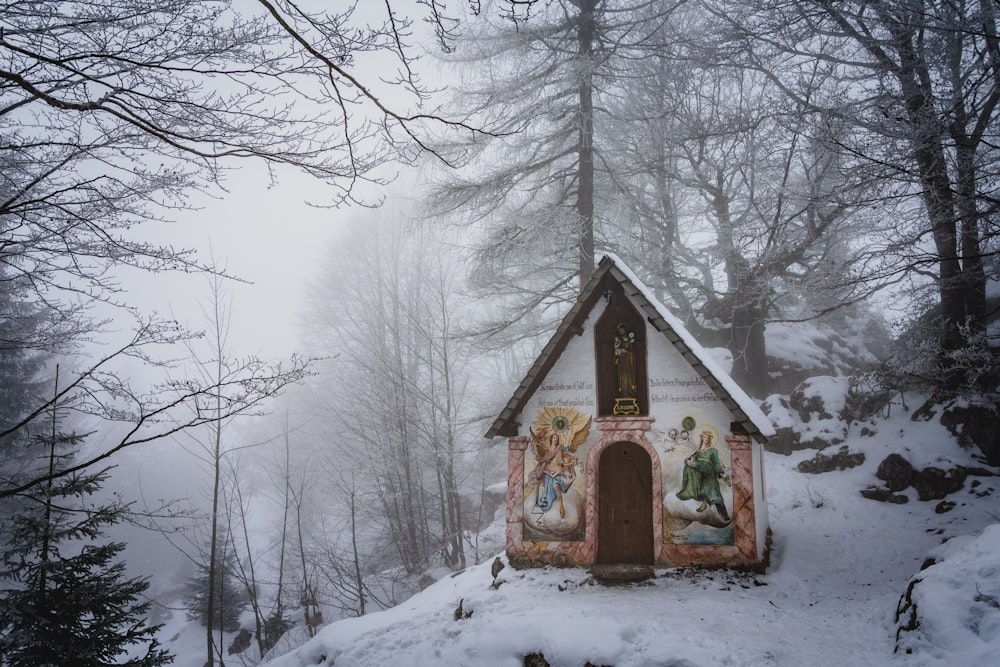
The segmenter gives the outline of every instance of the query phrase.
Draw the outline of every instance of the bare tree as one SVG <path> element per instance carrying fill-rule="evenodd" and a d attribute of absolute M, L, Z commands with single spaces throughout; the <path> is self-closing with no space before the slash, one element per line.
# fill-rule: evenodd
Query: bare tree
<path fill-rule="evenodd" d="M 157 324 L 142 321 L 128 340 L 77 372 L 66 371 L 66 384 L 61 384 L 59 394 L 40 404 L 35 410 L 11 423 L 0 426 L 0 437 L 32 428 L 51 406 L 69 401 L 64 409 L 101 419 L 110 424 L 109 443 L 54 473 L 55 478 L 65 476 L 107 460 L 123 449 L 171 437 L 188 430 L 257 411 L 269 399 L 307 374 L 307 361 L 293 358 L 289 366 L 251 358 L 232 368 L 218 381 L 207 383 L 181 377 L 158 381 L 148 388 L 137 388 L 134 381 L 117 372 L 116 362 L 136 358 L 148 362 L 159 346 L 179 344 L 190 337 L 176 325 Z M 4 479 L 0 491 L 0 498 L 10 497 L 49 480 L 49 475 L 40 473 L 26 478 Z M 203 408 L 207 401 L 218 402 L 219 411 L 206 412 Z"/>
<path fill-rule="evenodd" d="M 184 432 L 193 442 L 197 450 L 194 454 L 206 464 L 212 477 L 210 523 L 208 531 L 207 578 L 206 652 L 208 665 L 214 665 L 217 657 L 221 664 L 221 628 L 216 628 L 213 623 L 217 616 L 217 578 L 221 576 L 222 560 L 218 550 L 225 545 L 234 545 L 232 534 L 233 511 L 229 503 L 239 502 L 242 517 L 242 499 L 234 472 L 232 478 L 237 493 L 226 502 L 226 490 L 223 485 L 227 468 L 223 459 L 228 452 L 234 449 L 234 444 L 226 442 L 225 431 L 234 415 L 230 414 L 228 399 L 222 392 L 215 392 L 194 403 L 193 408 L 197 413 L 212 416 L 207 425 L 207 434 L 202 435 L 189 429 Z M 242 374 L 257 363 L 254 359 L 237 359 L 232 356 L 228 340 L 231 306 L 221 276 L 212 276 L 210 282 L 210 298 L 203 306 L 208 332 L 203 351 L 189 342 L 188 351 L 194 372 L 198 374 L 197 384 L 209 386 L 224 386 L 229 378 Z M 282 387 L 301 379 L 306 371 L 303 366 L 300 372 L 281 377 Z M 249 585 L 248 592 L 254 602 L 253 585 Z M 214 636 L 216 629 L 220 636 L 218 643 Z M 248 554 L 251 547 L 247 540 Z"/>
<path fill-rule="evenodd" d="M 110 299 L 118 288 L 108 267 L 130 265 L 152 270 L 210 268 L 185 250 L 141 241 L 134 233 L 135 226 L 161 220 L 171 211 L 186 207 L 188 192 L 209 189 L 221 183 L 228 167 L 245 158 L 259 159 L 272 168 L 286 166 L 304 171 L 332 186 L 328 200 L 351 199 L 357 182 L 375 179 L 373 171 L 384 162 L 411 159 L 426 148 L 425 134 L 435 126 L 471 129 L 418 110 L 425 96 L 414 72 L 409 19 L 387 5 L 382 16 L 360 15 L 355 5 L 329 14 L 307 14 L 296 3 L 266 0 L 234 6 L 228 1 L 116 0 L 95 5 L 89 2 L 3 3 L 0 37 L 0 119 L 7 138 L 0 148 L 0 261 L 10 273 L 26 275 L 43 301 L 60 310 L 59 290 L 87 298 Z M 387 83 L 363 75 L 369 57 L 377 54 L 395 59 L 404 75 Z M 382 100 L 390 92 L 400 106 L 396 109 Z"/>
<path fill-rule="evenodd" d="M 624 213 L 606 244 L 635 263 L 705 345 L 727 347 L 733 357 L 733 377 L 754 396 L 770 394 L 765 327 L 773 319 L 815 317 L 864 293 L 832 288 L 843 280 L 855 248 L 855 236 L 876 231 L 858 211 L 867 193 L 863 178 L 846 172 L 840 155 L 827 147 L 838 126 L 830 118 L 787 103 L 783 94 L 764 76 L 719 59 L 703 12 L 690 8 L 675 13 L 665 31 L 676 36 L 670 48 L 634 64 L 636 78 L 622 83 L 623 94 L 618 101 L 613 149 L 606 151 L 618 189 L 612 197 Z"/>
<path fill-rule="evenodd" d="M 280 439 L 281 447 L 276 452 L 274 462 L 266 469 L 272 492 L 276 494 L 276 500 L 280 509 L 281 519 L 278 529 L 277 552 L 277 562 L 274 566 L 277 572 L 273 601 L 273 605 L 264 622 L 263 651 L 274 647 L 291 624 L 286 617 L 286 590 L 287 584 L 289 541 L 289 525 L 293 499 L 293 473 L 291 437 L 287 411 L 284 420 L 284 427 Z"/>
<path fill-rule="evenodd" d="M 118 422 L 133 421 L 127 437 L 81 465 L 81 469 L 122 449 L 209 421 L 203 414 L 187 420 L 172 414 L 202 398 L 226 393 L 225 405 L 245 404 L 277 390 L 287 372 L 253 361 L 219 388 L 172 380 L 145 395 L 114 375 L 117 360 L 150 355 L 149 349 L 185 339 L 172 323 L 152 321 L 123 299 L 119 269 L 204 271 L 221 275 L 224 271 L 179 246 L 150 242 L 146 229 L 189 208 L 191 193 L 221 191 L 228 171 L 248 159 L 264 163 L 275 180 L 287 168 L 307 173 L 329 186 L 317 198 L 322 204 L 353 200 L 359 182 L 379 182 L 377 168 L 389 161 L 412 160 L 429 149 L 426 137 L 439 131 L 475 131 L 469 125 L 448 120 L 432 107 L 417 77 L 413 20 L 429 17 L 445 40 L 451 24 L 438 3 L 422 3 L 404 11 L 387 2 L 374 11 L 353 6 L 313 14 L 288 1 L 114 0 L 103 2 L 0 2 L 0 236 L 0 280 L 17 282 L 51 324 L 17 343 L 27 350 L 60 349 L 108 334 L 106 321 L 87 322 L 87 305 L 102 301 L 128 310 L 137 323 L 134 338 L 90 363 L 66 389 L 83 389 L 90 401 L 85 409 Z M 48 407 L 43 400 L 0 422 L 3 433 L 24 428 Z M 391 61 L 399 77 L 372 75 L 371 60 Z M 25 490 L 6 484 L 0 494 Z"/>
<path fill-rule="evenodd" d="M 243 493 L 243 483 L 240 477 L 239 470 L 236 466 L 230 466 L 227 486 L 228 512 L 232 518 L 230 522 L 230 533 L 237 532 L 237 535 L 230 534 L 229 539 L 233 543 L 237 556 L 236 561 L 237 575 L 246 592 L 254 619 L 254 636 L 256 640 L 259 656 L 263 657 L 273 643 L 269 643 L 268 620 L 261 597 L 258 560 L 255 550 L 258 540 L 251 539 L 248 517 L 250 510 L 251 497 Z M 237 550 L 241 544 L 244 550 L 241 557 Z M 237 523 L 236 531 L 233 530 L 233 522 Z"/>
<path fill-rule="evenodd" d="M 466 145 L 470 160 L 466 171 L 445 174 L 439 189 L 430 198 L 435 213 L 461 216 L 468 225 L 484 233 L 475 260 L 476 277 L 484 293 L 504 295 L 509 312 L 481 328 L 490 335 L 505 329 L 514 321 L 528 325 L 527 335 L 535 331 L 525 313 L 545 316 L 538 329 L 545 330 L 594 270 L 595 238 L 612 215 L 599 205 L 608 185 L 602 154 L 608 139 L 608 113 L 619 82 L 632 76 L 629 63 L 654 51 L 659 27 L 673 10 L 675 4 L 642 0 L 564 0 L 556 2 L 493 2 L 449 58 L 468 70 L 455 102 L 495 130 L 495 136 Z"/>
<path fill-rule="evenodd" d="M 705 2 L 730 30 L 732 51 L 746 64 L 767 75 L 798 105 L 839 119 L 853 130 L 839 146 L 870 167 L 876 165 L 889 189 L 887 199 L 910 201 L 909 211 L 896 206 L 900 232 L 890 247 L 895 263 L 876 265 L 882 274 L 929 278 L 937 290 L 941 316 L 940 345 L 945 357 L 982 344 L 981 333 L 985 325 L 985 258 L 995 255 L 997 184 L 995 136 L 1000 88 L 1000 43 L 997 38 L 997 9 L 992 3 L 955 3 L 926 0 L 880 0 L 876 2 L 825 3 L 808 1 L 785 3 L 756 2 L 741 9 Z M 805 71 L 820 68 L 826 82 L 821 94 L 805 94 L 800 85 Z M 969 376 L 957 365 L 943 372 L 944 383 L 955 388 Z"/>
<path fill-rule="evenodd" d="M 385 217 L 339 243 L 341 250 L 312 289 L 309 329 L 319 349 L 332 352 L 317 377 L 326 399 L 320 409 L 327 437 L 337 449 L 337 465 L 347 466 L 361 474 L 379 509 L 371 519 L 383 525 L 400 563 L 409 574 L 418 574 L 436 562 L 459 569 L 465 562 L 461 509 L 462 459 L 469 439 L 468 408 L 461 398 L 466 392 L 468 353 L 456 336 L 457 266 L 432 239 L 429 233 Z"/>

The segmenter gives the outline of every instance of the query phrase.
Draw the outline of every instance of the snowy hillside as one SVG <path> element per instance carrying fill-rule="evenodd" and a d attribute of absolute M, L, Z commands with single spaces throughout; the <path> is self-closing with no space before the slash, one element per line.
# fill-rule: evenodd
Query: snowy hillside
<path fill-rule="evenodd" d="M 973 453 L 962 449 L 937 421 L 911 421 L 909 412 L 896 404 L 890 418 L 852 427 L 844 441 L 852 454 L 864 453 L 864 463 L 854 468 L 820 474 L 799 473 L 798 463 L 814 461 L 815 449 L 766 456 L 767 491 L 773 535 L 772 563 L 765 574 L 661 569 L 654 581 L 610 588 L 596 583 L 583 569 L 502 570 L 495 590 L 488 562 L 442 580 L 394 609 L 330 624 L 314 639 L 270 663 L 271 667 L 341 666 L 406 667 L 452 666 L 521 667 L 528 655 L 539 654 L 552 666 L 579 667 L 585 665 L 701 667 L 720 666 L 861 666 L 888 665 L 957 667 L 988 664 L 1000 650 L 1000 528 L 997 524 L 1000 478 L 971 474 L 961 489 L 942 500 L 921 501 L 913 487 L 897 491 L 894 503 L 864 499 L 859 490 L 883 483 L 874 477 L 880 462 L 890 453 L 899 453 L 916 468 L 983 467 Z M 185 631 L 172 645 L 179 667 L 197 667 L 205 660 Z M 839 444 L 823 453 L 837 453 Z"/>
<path fill-rule="evenodd" d="M 797 464 L 816 455 L 814 450 L 767 456 L 767 492 L 774 538 L 771 565 L 765 574 L 742 574 L 725 571 L 660 570 L 654 581 L 615 588 L 599 585 L 582 569 L 502 570 L 494 590 L 488 562 L 441 581 L 396 608 L 328 625 L 313 641 L 270 663 L 272 667 L 339 666 L 522 666 L 527 655 L 542 654 L 551 666 L 763 666 L 981 665 L 995 658 L 1000 646 L 1000 526 L 995 526 L 1000 479 L 973 475 L 946 502 L 920 501 L 912 487 L 899 492 L 909 502 L 883 503 L 861 497 L 859 490 L 875 483 L 876 466 L 891 452 L 900 453 L 916 467 L 980 466 L 971 453 L 958 448 L 945 429 L 935 422 L 915 422 L 898 405 L 890 419 L 877 421 L 875 435 L 847 434 L 850 451 L 865 453 L 865 463 L 852 469 L 815 475 L 798 472 Z M 919 572 L 908 600 L 900 601 Z"/>

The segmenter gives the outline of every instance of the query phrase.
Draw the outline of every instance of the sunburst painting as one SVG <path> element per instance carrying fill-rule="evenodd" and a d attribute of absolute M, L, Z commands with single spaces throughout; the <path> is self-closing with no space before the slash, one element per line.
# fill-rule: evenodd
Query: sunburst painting
<path fill-rule="evenodd" d="M 583 539 L 585 531 L 584 484 L 580 472 L 582 465 L 578 451 L 590 434 L 592 417 L 575 409 L 546 407 L 532 422 L 530 428 L 530 448 L 536 463 L 530 470 L 526 465 L 524 523 L 524 539 L 539 541 L 577 541 Z"/>

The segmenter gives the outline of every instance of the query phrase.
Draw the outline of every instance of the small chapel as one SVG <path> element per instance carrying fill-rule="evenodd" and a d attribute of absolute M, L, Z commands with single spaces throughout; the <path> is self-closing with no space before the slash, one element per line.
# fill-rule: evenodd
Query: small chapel
<path fill-rule="evenodd" d="M 768 559 L 768 521 L 763 462 L 763 443 L 774 432 L 769 420 L 699 343 L 618 257 L 606 255 L 486 436 L 508 438 L 508 477 L 506 503 L 506 554 L 515 567 L 554 565 L 591 567 L 600 565 L 765 567 Z"/>

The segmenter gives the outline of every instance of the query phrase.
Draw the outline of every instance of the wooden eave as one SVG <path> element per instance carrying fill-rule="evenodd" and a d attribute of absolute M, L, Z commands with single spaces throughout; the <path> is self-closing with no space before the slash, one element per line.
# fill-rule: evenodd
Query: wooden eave
<path fill-rule="evenodd" d="M 609 277 L 620 285 L 626 295 L 632 299 L 655 329 L 663 334 L 674 347 L 706 383 L 731 413 L 734 421 L 757 440 L 763 442 L 766 438 L 717 378 L 704 364 L 698 356 L 673 329 L 653 303 L 648 300 L 645 295 L 606 255 L 591 278 L 581 291 L 581 295 L 565 316 L 553 335 L 505 407 L 486 434 L 487 439 L 497 436 L 509 437 L 518 435 L 518 418 L 525 405 L 562 354 L 572 337 L 582 333 L 582 326 L 602 294 L 602 290 L 598 289 L 604 279 Z"/>
<path fill-rule="evenodd" d="M 486 434 L 487 439 L 497 436 L 509 437 L 518 435 L 519 422 L 517 420 L 525 404 L 557 361 L 574 335 L 580 335 L 584 332 L 582 326 L 601 294 L 597 288 L 613 263 L 603 261 L 581 291 L 581 295 L 566 314 L 554 333 L 514 393 L 512 397 Z"/>

